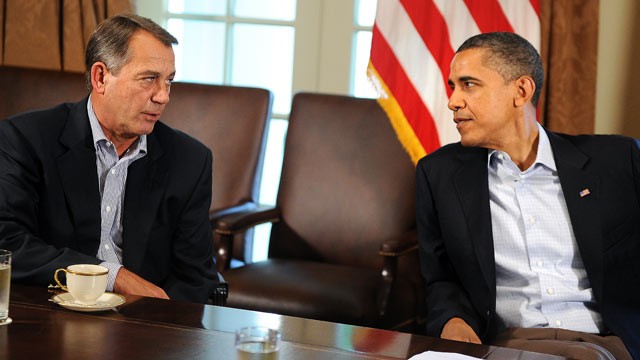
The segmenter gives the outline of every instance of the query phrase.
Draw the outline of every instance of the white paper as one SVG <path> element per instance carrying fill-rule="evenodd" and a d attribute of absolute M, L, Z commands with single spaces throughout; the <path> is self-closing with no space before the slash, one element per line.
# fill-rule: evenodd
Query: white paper
<path fill-rule="evenodd" d="M 442 352 L 428 351 L 423 353 L 417 354 L 410 358 L 409 360 L 467 360 L 480 359 L 478 358 L 469 356 L 456 353 Z"/>

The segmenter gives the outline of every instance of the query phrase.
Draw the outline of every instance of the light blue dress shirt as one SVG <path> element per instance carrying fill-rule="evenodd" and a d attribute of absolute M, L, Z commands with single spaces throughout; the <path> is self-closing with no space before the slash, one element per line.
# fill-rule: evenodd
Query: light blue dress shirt
<path fill-rule="evenodd" d="M 539 124 L 539 139 L 537 157 L 533 165 L 524 171 L 520 170 L 505 152 L 493 150 L 488 153 L 490 204 L 496 264 L 497 313 L 508 327 L 553 327 L 592 333 L 601 333 L 603 329 L 602 317 L 597 310 L 592 291 L 576 242 L 548 136 Z"/>
<path fill-rule="evenodd" d="M 104 262 L 99 265 L 109 268 L 107 291 L 112 291 L 116 277 L 122 265 L 122 214 L 128 168 L 130 164 L 146 155 L 147 151 L 147 142 L 146 135 L 141 135 L 120 159 L 116 148 L 105 136 L 93 109 L 91 99 L 89 98 L 87 109 L 96 152 L 96 161 L 101 199 L 101 222 L 100 243 L 96 257 Z"/>

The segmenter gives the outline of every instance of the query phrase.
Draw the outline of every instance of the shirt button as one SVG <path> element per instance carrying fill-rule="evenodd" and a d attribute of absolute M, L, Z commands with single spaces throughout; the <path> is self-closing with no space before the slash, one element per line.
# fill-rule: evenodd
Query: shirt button
<path fill-rule="evenodd" d="M 548 288 L 547 291 L 548 294 L 553 295 L 554 293 L 554 289 L 552 288 Z"/>
<path fill-rule="evenodd" d="M 111 174 L 116 174 L 117 171 L 114 169 L 112 169 L 111 172 Z"/>
<path fill-rule="evenodd" d="M 501 153 L 499 153 L 498 156 L 499 159 L 502 160 L 504 159 L 504 155 Z"/>
<path fill-rule="evenodd" d="M 562 321 L 558 320 L 556 320 L 555 323 L 558 327 L 562 326 Z"/>
<path fill-rule="evenodd" d="M 109 245 L 105 245 L 104 248 L 107 250 L 109 250 L 110 246 L 109 248 Z"/>
<path fill-rule="evenodd" d="M 536 263 L 536 264 L 538 267 L 542 267 L 544 263 L 542 260 L 538 260 Z"/>
<path fill-rule="evenodd" d="M 106 206 L 106 211 L 109 212 L 111 211 L 111 207 L 110 206 Z"/>
<path fill-rule="evenodd" d="M 536 218 L 532 216 L 532 217 L 529 218 L 529 222 L 532 224 L 535 224 L 536 222 Z"/>
<path fill-rule="evenodd" d="M 106 144 L 109 148 L 112 144 L 111 142 L 107 141 Z"/>

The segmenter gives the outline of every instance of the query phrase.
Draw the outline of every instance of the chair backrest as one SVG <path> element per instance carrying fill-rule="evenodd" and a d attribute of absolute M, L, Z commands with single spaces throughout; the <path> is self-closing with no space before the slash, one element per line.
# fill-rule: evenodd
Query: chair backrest
<path fill-rule="evenodd" d="M 254 88 L 197 84 L 176 82 L 172 85 L 170 101 L 163 114 L 161 121 L 194 137 L 206 145 L 213 153 L 213 198 L 211 212 L 247 201 L 257 202 L 259 179 L 262 169 L 266 140 L 271 111 L 272 96 L 269 90 Z"/>
<path fill-rule="evenodd" d="M 296 258 L 379 269 L 382 261 L 377 251 L 383 240 L 390 239 L 415 229 L 415 168 L 399 141 L 387 117 L 375 100 L 332 95 L 301 93 L 294 97 L 286 141 L 277 206 L 281 208 L 282 220 L 273 225 L 268 256 L 276 258 Z"/>
<path fill-rule="evenodd" d="M 0 120 L 22 112 L 52 107 L 64 102 L 76 102 L 87 96 L 89 92 L 85 85 L 84 74 L 45 70 L 0 66 Z"/>

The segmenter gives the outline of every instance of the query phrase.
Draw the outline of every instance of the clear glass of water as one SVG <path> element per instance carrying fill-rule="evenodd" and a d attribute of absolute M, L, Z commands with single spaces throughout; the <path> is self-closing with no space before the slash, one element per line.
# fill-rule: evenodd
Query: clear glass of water
<path fill-rule="evenodd" d="M 235 344 L 237 351 L 237 360 L 278 360 L 279 343 L 281 336 L 278 330 L 257 326 L 252 327 L 244 327 L 236 331 Z"/>
<path fill-rule="evenodd" d="M 9 317 L 9 300 L 10 290 L 11 268 L 11 252 L 6 250 L 0 250 L 0 325 L 4 325 L 9 323 L 12 321 Z"/>

